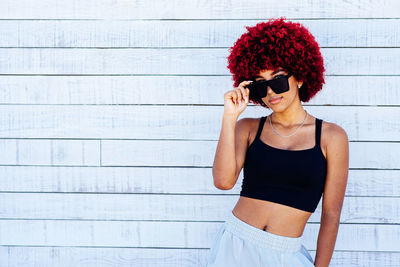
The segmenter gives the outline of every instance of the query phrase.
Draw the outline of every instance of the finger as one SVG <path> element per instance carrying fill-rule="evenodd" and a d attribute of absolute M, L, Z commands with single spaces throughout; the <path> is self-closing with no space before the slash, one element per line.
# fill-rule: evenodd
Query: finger
<path fill-rule="evenodd" d="M 235 91 L 235 92 L 237 96 L 236 100 L 236 104 L 240 104 L 241 100 L 242 101 L 241 97 L 241 93 L 239 88 L 238 87 Z"/>
<path fill-rule="evenodd" d="M 241 90 L 242 99 L 243 99 L 245 103 L 249 103 L 248 102 L 247 92 L 245 88 L 241 88 L 240 90 Z"/>
<path fill-rule="evenodd" d="M 241 101 L 243 98 L 244 102 L 248 103 L 248 101 L 249 89 L 246 87 L 245 86 L 253 82 L 251 81 L 243 81 L 238 88 L 241 92 L 240 91 L 241 98 L 240 96 Z"/>
<path fill-rule="evenodd" d="M 248 81 L 243 81 L 238 85 L 243 85 L 241 86 L 248 85 L 246 84 L 253 82 L 250 80 L 246 80 Z"/>
<path fill-rule="evenodd" d="M 242 87 L 238 87 L 236 90 L 236 92 L 238 96 L 238 100 L 239 104 L 241 103 L 243 99 L 242 96 L 242 90 L 244 90 L 244 88 Z"/>
<path fill-rule="evenodd" d="M 245 95 L 248 103 L 249 101 L 250 89 L 246 87 L 245 90 Z M 253 82 L 252 80 L 249 84 Z"/>
<path fill-rule="evenodd" d="M 236 90 L 233 90 L 232 93 L 232 99 L 234 104 L 238 104 L 237 103 L 238 96 Z"/>
<path fill-rule="evenodd" d="M 247 85 L 251 84 L 253 81 L 245 81 L 242 87 L 244 88 L 242 89 L 245 89 L 249 90 L 247 87 Z"/>

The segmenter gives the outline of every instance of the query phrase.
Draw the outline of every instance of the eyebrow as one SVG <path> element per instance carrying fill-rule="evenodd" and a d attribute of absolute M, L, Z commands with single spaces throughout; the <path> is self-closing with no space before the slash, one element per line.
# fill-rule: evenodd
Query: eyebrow
<path fill-rule="evenodd" d="M 273 72 L 272 71 L 272 75 L 273 75 L 280 72 L 281 71 L 286 71 L 283 69 L 279 69 L 277 70 Z M 264 78 L 262 76 L 258 75 L 254 78 Z"/>

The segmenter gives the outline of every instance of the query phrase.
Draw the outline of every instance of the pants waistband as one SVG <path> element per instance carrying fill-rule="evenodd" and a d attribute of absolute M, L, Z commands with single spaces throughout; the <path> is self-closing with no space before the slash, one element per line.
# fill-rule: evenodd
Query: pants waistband
<path fill-rule="evenodd" d="M 295 252 L 300 250 L 302 245 L 302 236 L 298 237 L 291 237 L 279 235 L 274 234 L 263 230 L 246 223 L 235 216 L 233 212 L 229 212 L 225 224 L 226 228 L 233 233 L 238 235 L 245 239 L 249 240 L 257 244 L 262 247 L 266 247 L 282 251 L 291 252 Z"/>

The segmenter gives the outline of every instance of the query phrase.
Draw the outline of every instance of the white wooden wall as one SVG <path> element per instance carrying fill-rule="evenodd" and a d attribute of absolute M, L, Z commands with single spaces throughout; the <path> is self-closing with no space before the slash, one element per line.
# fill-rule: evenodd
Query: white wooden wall
<path fill-rule="evenodd" d="M 232 89 L 232 80 L 227 68 L 228 47 L 245 31 L 244 27 L 272 17 L 283 16 L 302 23 L 313 33 L 320 45 L 327 69 L 326 86 L 314 99 L 303 105 L 312 115 L 345 127 L 350 141 L 350 164 L 349 179 L 338 236 L 331 266 L 400 266 L 400 89 L 400 4 L 397 0 L 379 1 L 260 1 L 221 0 L 203 1 L 54 0 L 50 1 L 4 1 L 0 6 L 0 266 L 204 266 L 211 242 L 217 230 L 238 199 L 242 176 L 233 190 L 223 191 L 213 187 L 211 168 L 221 125 L 224 92 Z M 320 204 L 307 225 L 304 235 L 304 243 L 314 258 L 320 218 Z M 270 112 L 250 104 L 241 117 L 259 117 Z"/>

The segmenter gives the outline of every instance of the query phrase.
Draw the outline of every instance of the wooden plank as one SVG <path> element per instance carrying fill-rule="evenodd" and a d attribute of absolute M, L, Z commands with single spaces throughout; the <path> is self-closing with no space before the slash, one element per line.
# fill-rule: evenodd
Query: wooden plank
<path fill-rule="evenodd" d="M 206 49 L 196 48 L 156 49 L 148 48 L 128 48 L 124 49 L 112 48 L 105 49 L 77 48 L 73 49 L 65 48 L 0 48 L 0 61 L 8 64 L 0 64 L 0 74 L 58 74 L 97 75 L 102 74 L 125 75 L 137 74 L 146 75 L 152 74 L 167 75 L 226 75 L 230 73 L 227 67 L 227 57 L 229 53 L 226 48 L 210 48 Z M 400 75 L 400 48 L 320 48 L 326 68 L 326 74 L 335 75 Z"/>
<path fill-rule="evenodd" d="M 193 140 L 217 140 L 221 129 L 221 123 L 223 112 L 223 106 L 195 106 L 187 105 L 181 106 L 127 105 L 103 106 L 93 105 L 89 106 L 41 105 L 0 105 L 0 122 L 2 126 L 0 130 L 0 137 L 5 138 L 83 138 L 91 139 L 95 138 L 108 139 L 144 139 L 148 145 L 151 139 L 177 139 L 181 142 L 189 142 Z M 398 118 L 400 118 L 400 111 L 399 107 L 351 106 L 306 106 L 306 110 L 312 115 L 328 122 L 332 122 L 341 126 L 346 130 L 350 141 L 391 142 L 399 141 L 400 124 Z M 264 108 L 252 105 L 246 108 L 239 119 L 246 117 L 257 118 L 268 114 Z M 154 141 L 159 145 L 164 141 Z"/>
<path fill-rule="evenodd" d="M 151 220 L 170 221 L 174 220 L 185 221 L 223 221 L 225 210 L 232 210 L 239 197 L 238 195 L 189 195 L 159 194 L 121 194 L 43 193 L 0 193 L 0 201 L 2 205 L 0 209 L 0 218 L 7 219 L 56 219 L 69 220 L 73 219 L 88 220 L 131 220 L 144 221 Z M 392 197 L 345 197 L 341 217 L 341 223 L 377 223 L 400 224 L 400 199 Z M 315 212 L 311 216 L 308 222 L 319 222 L 321 217 L 322 199 Z"/>
<path fill-rule="evenodd" d="M 70 166 L 77 165 L 96 166 L 100 165 L 100 141 L 96 140 L 43 140 L 37 139 L 33 140 L 25 139 L 0 139 L 0 151 L 2 151 L 0 158 L 0 164 L 15 165 L 53 165 L 51 166 L 64 165 Z"/>
<path fill-rule="evenodd" d="M 51 167 L 33 166 L 0 166 L 0 192 L 44 192 L 55 193 L 59 192 L 72 193 L 113 193 L 186 194 L 198 194 L 239 195 L 243 177 L 243 170 L 240 174 L 236 184 L 231 190 L 221 190 L 214 187 L 211 168 L 177 168 L 169 167 L 165 168 L 143 167 L 63 167 L 55 166 Z M 394 170 L 350 169 L 346 191 L 346 196 L 369 197 L 400 197 L 400 170 Z"/>
<path fill-rule="evenodd" d="M 174 167 L 178 166 L 185 167 L 211 167 L 217 143 L 216 141 L 178 141 L 128 140 L 104 140 L 102 143 L 102 166 L 165 166 Z M 400 169 L 400 161 L 398 160 L 397 153 L 400 149 L 400 143 L 385 142 L 349 142 L 350 151 L 349 155 L 350 159 L 349 162 L 350 168 L 365 168 L 388 169 Z"/>
<path fill-rule="evenodd" d="M 28 0 L 20 1 L 1 1 L 0 6 L 0 16 L 4 19 L 125 19 L 248 19 L 252 18 L 263 19 L 280 16 L 286 16 L 290 18 L 399 18 L 399 2 L 394 0 L 388 0 L 383 3 L 374 1 L 359 3 L 345 0 L 328 2 L 313 1 L 307 2 L 297 0 L 293 1 L 285 0 L 276 2 L 264 1 L 253 0 L 244 2 L 239 0 L 233 0 L 228 2 L 210 1 L 153 1 L 150 6 L 147 2 L 135 1 L 95 0 L 78 2 L 74 1 L 41 1 L 37 3 Z"/>
<path fill-rule="evenodd" d="M 227 76 L 161 76 L 155 77 L 151 75 L 146 76 L 25 76 L 6 75 L 8 76 L 0 76 L 0 82 L 3 92 L 0 96 L 0 104 L 16 104 L 132 104 L 222 104 L 223 91 L 233 88 L 231 78 Z M 366 80 L 373 84 L 382 84 L 383 78 L 376 76 L 369 77 L 354 77 L 353 81 L 358 80 L 356 88 L 361 86 L 362 81 Z M 400 80 L 400 76 L 394 76 L 384 80 L 393 88 Z M 343 83 L 334 77 L 328 77 L 328 79 L 336 80 L 335 84 Z M 391 101 L 389 96 L 383 101 Z M 381 91 L 380 96 L 387 94 Z M 387 95 L 395 95 L 388 92 Z M 370 94 L 361 94 L 365 96 Z M 367 101 L 368 97 L 363 100 Z"/>
<path fill-rule="evenodd" d="M 123 48 L 132 47 L 152 47 L 156 48 L 163 47 L 194 47 L 230 47 L 246 31 L 245 26 L 252 26 L 264 20 L 146 20 L 91 20 L 0 20 L 0 36 L 8 36 L 0 40 L 0 47 L 95 47 L 100 48 L 119 47 Z M 321 47 L 400 47 L 400 37 L 399 19 L 361 19 L 352 19 L 350 23 L 348 19 L 295 19 L 291 21 L 301 23 L 312 33 Z"/>
<path fill-rule="evenodd" d="M 0 243 L 4 246 L 66 246 L 115 247 L 176 248 L 209 248 L 222 222 L 207 222 L 155 221 L 99 221 L 45 220 L 24 220 L 0 220 Z M 335 248 L 339 250 L 362 251 L 383 251 L 400 252 L 400 233 L 397 225 L 341 224 L 339 230 Z M 308 223 L 303 234 L 303 242 L 306 247 L 315 250 L 320 224 Z"/>
<path fill-rule="evenodd" d="M 0 77 L 0 85 L 3 92 L 0 96 L 0 104 L 6 105 L 17 104 L 94 104 L 98 105 L 143 104 L 180 104 L 223 105 L 223 94 L 227 91 L 233 89 L 233 83 L 230 76 L 152 76 L 51 76 L 47 75 L 39 76 L 20 76 L 9 75 Z M 323 89 L 312 99 L 302 105 L 306 106 L 313 105 L 345 106 L 380 105 L 399 106 L 400 96 L 398 92 L 398 85 L 400 81 L 400 76 L 333 76 L 327 75 Z M 249 103 L 249 107 L 254 105 Z"/>
<path fill-rule="evenodd" d="M 40 247 L 18 246 L 0 246 L 0 265 L 12 267 L 29 266 L 33 264 L 40 264 L 44 266 L 74 266 L 97 267 L 108 267 L 112 266 L 129 267 L 139 265 L 143 267 L 152 267 L 156 266 L 171 267 L 181 266 L 192 267 L 205 266 L 210 249 L 192 248 L 177 249 L 173 248 L 119 248 L 97 247 L 93 248 L 87 247 Z M 400 252 L 394 252 L 354 251 L 343 251 L 335 250 L 333 254 L 331 262 L 329 266 L 334 267 L 378 266 L 394 266 L 392 263 L 400 262 Z M 313 259 L 315 259 L 315 251 L 307 248 Z"/>

